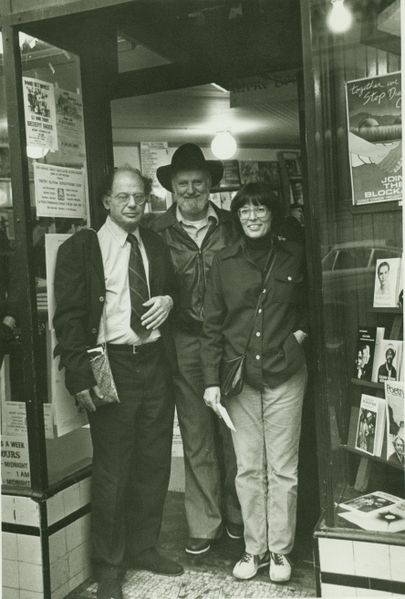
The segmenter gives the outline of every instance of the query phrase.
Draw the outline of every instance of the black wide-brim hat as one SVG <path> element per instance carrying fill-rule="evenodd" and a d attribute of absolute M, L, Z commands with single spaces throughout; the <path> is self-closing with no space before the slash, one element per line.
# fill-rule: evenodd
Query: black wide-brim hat
<path fill-rule="evenodd" d="M 206 160 L 202 151 L 199 146 L 191 143 L 187 143 L 180 146 L 174 153 L 170 165 L 158 167 L 156 174 L 158 180 L 165 189 L 172 192 L 172 177 L 177 172 L 185 170 L 204 170 L 210 172 L 213 187 L 219 183 L 223 175 L 223 163 L 219 160 Z"/>

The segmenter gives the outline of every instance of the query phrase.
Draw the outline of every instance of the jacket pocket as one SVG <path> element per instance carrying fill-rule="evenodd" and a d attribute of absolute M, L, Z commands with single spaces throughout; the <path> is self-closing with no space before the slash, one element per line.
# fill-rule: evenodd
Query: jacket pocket
<path fill-rule="evenodd" d="M 300 293 L 302 284 L 304 279 L 302 274 L 295 275 L 295 274 L 284 273 L 282 274 L 275 274 L 273 281 L 273 287 L 272 300 L 276 302 L 296 303 L 300 303 Z"/>

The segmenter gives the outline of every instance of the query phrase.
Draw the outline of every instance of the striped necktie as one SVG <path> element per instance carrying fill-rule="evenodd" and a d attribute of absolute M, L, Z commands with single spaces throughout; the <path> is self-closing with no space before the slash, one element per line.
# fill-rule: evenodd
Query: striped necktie
<path fill-rule="evenodd" d="M 130 325 L 132 329 L 139 337 L 144 338 L 149 336 L 151 332 L 147 330 L 141 323 L 141 316 L 147 309 L 142 305 L 150 298 L 145 271 L 141 253 L 138 240 L 134 235 L 129 234 L 127 239 L 131 246 L 128 271 L 128 275 L 131 307 L 131 314 Z"/>

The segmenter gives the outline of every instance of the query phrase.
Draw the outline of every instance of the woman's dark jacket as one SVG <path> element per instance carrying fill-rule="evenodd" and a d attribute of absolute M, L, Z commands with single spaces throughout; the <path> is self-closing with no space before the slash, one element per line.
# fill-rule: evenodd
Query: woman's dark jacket
<path fill-rule="evenodd" d="M 220 360 L 234 358 L 244 352 L 250 330 L 254 327 L 247 353 L 246 368 L 246 380 L 252 386 L 259 389 L 265 383 L 273 388 L 288 379 L 305 364 L 304 350 L 294 337 L 293 332 L 299 330 L 307 331 L 306 291 L 304 280 L 305 253 L 302 245 L 274 236 L 273 248 L 275 260 L 265 291 L 263 287 L 263 277 L 261 269 L 248 256 L 243 238 L 216 255 L 214 259 L 207 288 L 201 352 L 205 386 L 220 385 Z M 265 294 L 262 310 L 253 321 L 259 293 Z"/>

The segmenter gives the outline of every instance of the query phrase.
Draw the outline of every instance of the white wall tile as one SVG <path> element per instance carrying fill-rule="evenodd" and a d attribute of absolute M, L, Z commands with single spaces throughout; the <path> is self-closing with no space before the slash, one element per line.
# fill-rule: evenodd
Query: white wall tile
<path fill-rule="evenodd" d="M 64 599 L 69 593 L 70 589 L 68 583 L 67 583 L 52 591 L 52 599 Z"/>
<path fill-rule="evenodd" d="M 83 543 L 84 538 L 84 534 L 81 519 L 73 522 L 66 527 L 66 531 L 67 547 L 68 551 L 70 551 L 79 545 Z"/>
<path fill-rule="evenodd" d="M 69 582 L 69 592 L 73 591 L 83 583 L 83 582 L 89 577 L 85 575 L 83 571 L 78 574 L 70 579 Z"/>
<path fill-rule="evenodd" d="M 38 565 L 24 562 L 19 562 L 18 566 L 19 574 L 19 582 L 20 588 L 25 590 L 34 591 L 41 593 L 43 592 L 43 588 L 42 567 Z"/>
<path fill-rule="evenodd" d="M 17 537 L 17 541 L 18 559 L 19 561 L 37 564 L 42 564 L 42 555 L 41 542 L 40 537 L 35 536 L 18 534 Z"/>
<path fill-rule="evenodd" d="M 27 590 L 23 590 L 23 588 L 20 592 L 20 599 L 43 599 L 43 594 L 42 592 L 38 592 Z"/>
<path fill-rule="evenodd" d="M 3 532 L 2 535 L 2 555 L 3 559 L 7 559 L 17 561 L 17 536 L 15 533 Z"/>
<path fill-rule="evenodd" d="M 61 491 L 55 495 L 47 499 L 47 510 L 48 526 L 64 518 L 64 505 Z"/>
<path fill-rule="evenodd" d="M 319 551 L 321 572 L 325 572 L 345 574 L 354 575 L 353 542 L 339 539 L 319 538 Z"/>
<path fill-rule="evenodd" d="M 52 591 L 66 584 L 69 578 L 68 558 L 67 554 L 51 564 L 50 567 L 51 589 Z"/>
<path fill-rule="evenodd" d="M 389 545 L 390 562 L 391 580 L 398 582 L 405 582 L 405 546 L 397 546 L 391 545 L 390 547 Z"/>
<path fill-rule="evenodd" d="M 391 576 L 390 569 L 389 550 L 389 546 L 378 543 L 361 542 L 355 541 L 353 545 L 355 568 L 355 575 L 360 576 L 364 576 L 389 580 Z"/>
<path fill-rule="evenodd" d="M 81 507 L 80 502 L 80 498 L 79 483 L 75 483 L 75 484 L 67 488 L 62 491 L 62 496 L 64 508 L 64 512 L 65 516 L 67 516 L 79 509 Z"/>
<path fill-rule="evenodd" d="M 49 538 L 49 549 L 50 561 L 51 563 L 63 556 L 67 553 L 66 531 L 67 530 L 63 529 L 53 534 Z"/>
<path fill-rule="evenodd" d="M 77 575 L 83 568 L 83 564 L 85 557 L 85 549 L 84 545 L 80 545 L 74 549 L 68 554 L 69 574 L 69 578 Z"/>
<path fill-rule="evenodd" d="M 19 581 L 18 562 L 11 560 L 3 559 L 2 566 L 2 583 L 5 587 L 9 587 L 17 589 L 19 588 Z"/>
<path fill-rule="evenodd" d="M 356 589 L 351 587 L 329 584 L 321 583 L 321 597 L 338 597 L 342 599 L 356 598 Z"/>
<path fill-rule="evenodd" d="M 19 590 L 15 588 L 11 588 L 3 586 L 2 588 L 1 597 L 3 599 L 20 599 L 20 594 Z"/>
<path fill-rule="evenodd" d="M 15 522 L 15 515 L 14 511 L 15 505 L 14 501 L 15 497 L 7 495 L 2 495 L 1 503 L 2 519 L 3 522 L 11 522 L 11 523 Z"/>
<path fill-rule="evenodd" d="M 391 593 L 389 592 L 379 591 L 371 589 L 364 589 L 358 588 L 357 591 L 357 597 L 382 597 L 386 598 L 391 597 Z"/>
<path fill-rule="evenodd" d="M 38 527 L 40 526 L 39 506 L 38 503 L 27 497 L 14 497 L 15 513 L 15 522 L 19 524 L 28 525 Z"/>
<path fill-rule="evenodd" d="M 80 501 L 81 507 L 82 507 L 90 503 L 91 499 L 91 477 L 82 480 L 79 484 Z"/>

